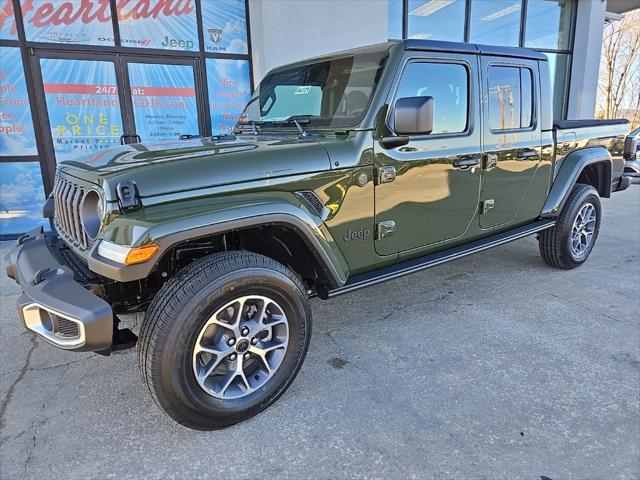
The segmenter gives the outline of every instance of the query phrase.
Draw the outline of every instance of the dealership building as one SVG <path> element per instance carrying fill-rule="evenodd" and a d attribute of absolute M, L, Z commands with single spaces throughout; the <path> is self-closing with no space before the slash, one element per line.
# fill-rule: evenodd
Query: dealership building
<path fill-rule="evenodd" d="M 554 90 L 554 115 L 557 119 L 593 118 L 604 23 L 640 6 L 639 0 L 0 0 L 0 236 L 13 236 L 43 223 L 40 206 L 52 187 L 56 163 L 125 143 L 166 141 L 192 135 L 207 136 L 231 132 L 253 88 L 269 70 L 281 64 L 357 46 L 384 42 L 389 39 L 416 38 L 531 48 L 544 53 L 550 60 Z"/>

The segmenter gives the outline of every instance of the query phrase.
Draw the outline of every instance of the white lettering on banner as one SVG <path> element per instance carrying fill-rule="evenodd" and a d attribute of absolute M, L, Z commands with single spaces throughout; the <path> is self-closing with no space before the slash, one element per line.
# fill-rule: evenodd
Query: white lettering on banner
<path fill-rule="evenodd" d="M 93 22 L 111 22 L 111 15 L 109 0 L 82 0 L 78 2 L 65 2 L 57 5 L 50 1 L 32 0 L 23 0 L 21 3 L 24 22 L 39 28 L 43 28 L 52 25 L 72 25 L 78 22 L 85 24 Z M 119 20 L 157 18 L 161 16 L 179 16 L 191 14 L 195 9 L 193 0 L 158 0 L 154 2 L 147 0 L 117 0 L 116 4 Z M 11 24 L 10 33 L 15 36 L 17 32 L 14 17 L 12 0 L 3 0 L 0 4 L 0 30 Z"/>

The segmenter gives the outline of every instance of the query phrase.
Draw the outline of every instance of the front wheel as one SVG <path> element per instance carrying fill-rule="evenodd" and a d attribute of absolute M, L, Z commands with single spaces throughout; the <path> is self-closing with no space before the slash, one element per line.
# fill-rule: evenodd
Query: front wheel
<path fill-rule="evenodd" d="M 572 269 L 584 263 L 592 251 L 598 235 L 601 221 L 601 204 L 597 190 L 591 185 L 578 184 L 574 188 L 560 214 L 554 227 L 541 232 L 538 237 L 540 253 L 545 263 L 553 267 L 561 269 Z"/>
<path fill-rule="evenodd" d="M 150 306 L 141 329 L 139 357 L 142 374 L 155 401 L 173 419 L 187 427 L 204 430 L 221 428 L 234 424 L 257 414 L 279 398 L 294 379 L 305 357 L 311 334 L 311 312 L 305 289 L 299 278 L 284 266 L 267 257 L 246 252 L 226 252 L 198 260 L 164 285 Z"/>

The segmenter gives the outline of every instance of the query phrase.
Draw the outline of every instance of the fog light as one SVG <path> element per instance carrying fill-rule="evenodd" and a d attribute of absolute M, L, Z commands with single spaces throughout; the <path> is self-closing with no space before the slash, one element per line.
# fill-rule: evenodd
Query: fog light
<path fill-rule="evenodd" d="M 159 246 L 155 244 L 149 244 L 138 247 L 130 247 L 118 245 L 114 243 L 103 240 L 99 243 L 97 251 L 98 255 L 122 264 L 128 265 L 146 262 L 156 255 L 159 250 Z"/>

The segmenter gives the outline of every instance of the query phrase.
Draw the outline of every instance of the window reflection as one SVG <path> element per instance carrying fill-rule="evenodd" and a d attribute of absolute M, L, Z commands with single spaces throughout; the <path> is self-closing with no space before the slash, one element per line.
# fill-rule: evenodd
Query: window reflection
<path fill-rule="evenodd" d="M 472 0 L 471 5 L 470 38 L 470 42 L 475 43 L 493 45 L 514 46 L 518 46 L 519 40 L 521 9 L 521 0 Z"/>
<path fill-rule="evenodd" d="M 550 77 L 553 94 L 553 119 L 561 119 L 564 115 L 564 105 L 567 76 L 567 70 L 569 63 L 569 54 L 551 53 L 543 53 L 549 60 Z"/>
<path fill-rule="evenodd" d="M 409 38 L 438 40 L 455 41 L 464 41 L 465 0 L 410 0 L 408 3 L 408 34 Z"/>
<path fill-rule="evenodd" d="M 489 105 L 489 125 L 492 130 L 501 130 L 523 128 L 529 127 L 532 123 L 532 72 L 527 68 L 523 68 L 500 66 L 490 66 L 488 73 Z"/>
<path fill-rule="evenodd" d="M 530 48 L 561 49 L 567 49 L 569 46 L 569 34 L 571 19 L 571 10 L 572 0 L 529 0 L 527 5 L 526 26 L 526 38 L 525 45 Z"/>
<path fill-rule="evenodd" d="M 431 96 L 434 100 L 434 122 L 432 134 L 462 132 L 466 130 L 468 114 L 468 75 L 467 70 L 463 65 L 439 63 L 415 62 L 409 64 L 403 73 L 395 98 L 422 96 Z"/>

